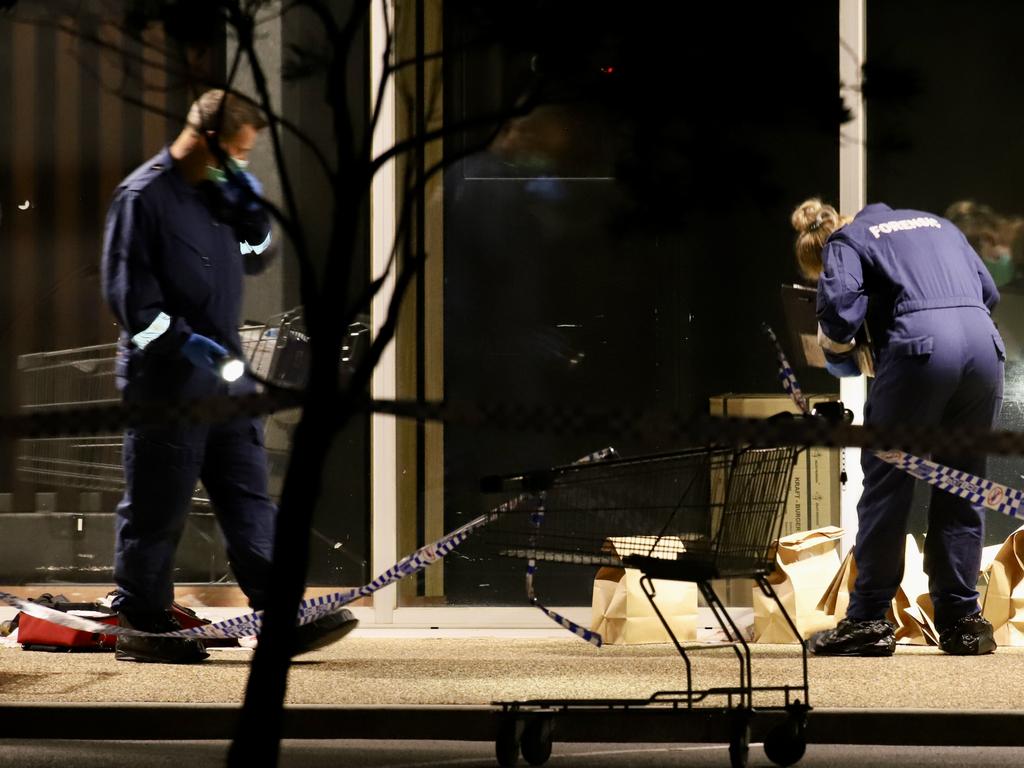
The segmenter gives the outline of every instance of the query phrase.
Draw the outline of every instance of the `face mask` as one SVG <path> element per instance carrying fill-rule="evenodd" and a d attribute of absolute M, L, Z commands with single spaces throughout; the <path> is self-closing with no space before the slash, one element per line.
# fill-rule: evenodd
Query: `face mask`
<path fill-rule="evenodd" d="M 211 166 L 206 166 L 206 175 L 209 180 L 221 184 L 226 183 L 228 179 L 227 174 L 222 168 Z M 233 173 L 240 173 L 245 172 L 249 165 L 249 161 L 228 156 L 227 161 Z"/>
<path fill-rule="evenodd" d="M 985 264 L 993 279 L 997 287 L 1001 287 L 1012 281 L 1015 275 L 1015 269 L 1010 250 L 1004 246 L 997 251 L 997 257 L 995 261 L 985 261 Z"/>

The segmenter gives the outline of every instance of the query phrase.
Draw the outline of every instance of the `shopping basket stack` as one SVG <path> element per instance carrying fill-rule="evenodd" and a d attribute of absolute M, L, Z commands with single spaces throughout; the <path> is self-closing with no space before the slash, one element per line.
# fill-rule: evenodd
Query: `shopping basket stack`
<path fill-rule="evenodd" d="M 95 406 L 121 402 L 115 383 L 116 343 L 19 355 L 17 367 L 21 410 L 37 412 Z M 98 435 L 24 439 L 19 442 L 16 464 L 19 479 L 40 487 L 119 492 L 123 490 L 122 435 L 118 432 Z M 274 316 L 265 324 L 245 324 L 239 330 L 247 366 L 258 379 L 282 386 L 300 387 L 304 385 L 309 363 L 308 341 L 301 308 Z M 368 317 L 359 317 L 348 329 L 349 333 L 339 361 L 339 376 L 343 382 L 349 377 L 366 350 L 370 336 Z M 291 423 L 284 417 L 280 443 L 267 445 L 272 487 L 278 487 L 286 467 Z M 201 506 L 210 504 L 202 485 L 195 489 L 193 502 Z"/>
<path fill-rule="evenodd" d="M 117 344 L 106 344 L 22 355 L 17 360 L 17 375 L 21 408 L 25 411 L 40 412 L 117 403 L 120 397 L 115 385 L 114 367 Z M 22 439 L 19 443 L 17 458 L 17 472 L 22 480 L 46 487 L 69 487 L 92 491 L 119 491 L 123 486 L 121 463 L 121 434 L 101 434 L 85 436 Z"/>

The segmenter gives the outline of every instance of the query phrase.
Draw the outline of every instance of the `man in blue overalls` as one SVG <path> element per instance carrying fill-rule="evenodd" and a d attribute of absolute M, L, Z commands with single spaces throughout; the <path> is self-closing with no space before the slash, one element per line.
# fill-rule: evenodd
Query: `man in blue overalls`
<path fill-rule="evenodd" d="M 839 216 L 834 208 L 809 199 L 793 214 L 799 263 L 807 277 L 818 277 L 819 338 L 835 375 L 857 375 L 855 335 L 867 323 L 876 355 L 876 374 L 865 405 L 865 424 L 906 424 L 912 426 L 991 427 L 1000 411 L 1003 395 L 1004 346 L 989 314 L 1000 296 L 987 269 L 961 233 L 948 220 L 917 210 L 893 210 L 882 204 L 869 205 L 851 220 Z M 864 489 L 858 507 L 858 530 L 855 551 L 858 573 L 846 618 L 834 629 L 814 636 L 811 650 L 822 655 L 890 656 L 894 651 L 894 628 L 885 618 L 903 575 L 904 542 L 915 480 L 908 474 L 863 450 Z M 966 655 L 989 653 L 995 649 L 991 624 L 980 616 L 976 587 L 984 538 L 984 511 L 945 491 L 932 489 L 924 558 L 942 651 Z M 986 456 L 953 451 L 933 456 L 938 463 L 984 476 Z"/>
<path fill-rule="evenodd" d="M 219 374 L 223 360 L 243 357 L 238 328 L 244 273 L 261 272 L 270 254 L 271 221 L 259 201 L 260 183 L 245 170 L 254 141 L 266 123 L 259 109 L 249 101 L 217 90 L 204 93 L 191 107 L 186 126 L 175 141 L 128 176 L 117 189 L 107 217 L 102 266 L 104 294 L 121 328 L 117 374 L 125 402 L 170 402 L 254 391 L 255 383 L 246 376 L 230 384 Z M 216 425 L 182 424 L 131 429 L 125 432 L 123 454 L 126 489 L 116 515 L 115 580 L 118 588 L 113 603 L 122 625 L 156 633 L 178 629 L 171 613 L 175 551 L 183 531 L 197 479 L 204 483 L 224 534 L 229 560 L 239 584 L 254 609 L 262 609 L 268 583 L 276 510 L 267 493 L 266 459 L 259 420 L 240 418 Z M 188 663 L 200 661 L 208 655 L 199 640 L 126 636 L 117 641 L 117 658 L 142 661 Z M 345 610 L 298 628 L 297 653 L 317 648 L 348 633 L 357 621 Z"/>

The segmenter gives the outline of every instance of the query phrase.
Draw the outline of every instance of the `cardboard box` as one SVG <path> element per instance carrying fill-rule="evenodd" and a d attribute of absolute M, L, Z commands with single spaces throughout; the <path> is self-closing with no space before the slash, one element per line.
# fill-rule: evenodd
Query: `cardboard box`
<path fill-rule="evenodd" d="M 840 524 L 839 448 L 812 447 L 800 453 L 793 473 L 782 530 L 783 536 L 805 531 Z M 710 397 L 709 410 L 711 416 L 750 418 L 766 418 L 781 412 L 800 413 L 798 407 L 787 395 L 747 394 L 725 394 Z M 805 394 L 812 408 L 816 403 L 838 399 L 837 395 Z"/>
<path fill-rule="evenodd" d="M 840 525 L 840 450 L 835 448 L 813 447 L 800 452 L 794 467 L 780 536 L 787 536 L 806 531 Z M 800 410 L 786 393 L 772 394 L 739 394 L 728 393 L 710 397 L 709 412 L 712 417 L 767 418 L 781 412 L 799 414 Z M 750 579 L 732 579 L 714 583 L 715 589 L 728 606 L 751 606 Z M 804 394 L 812 409 L 816 403 L 838 399 L 838 394 Z"/>

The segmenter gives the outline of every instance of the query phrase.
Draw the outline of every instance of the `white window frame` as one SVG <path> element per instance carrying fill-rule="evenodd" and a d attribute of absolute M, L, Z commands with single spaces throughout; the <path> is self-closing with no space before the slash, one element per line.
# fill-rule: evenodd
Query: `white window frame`
<path fill-rule="evenodd" d="M 375 577 L 398 560 L 397 524 L 397 437 L 395 417 L 374 413 L 371 418 L 371 571 Z M 396 167 L 393 159 L 380 168 L 374 177 L 371 190 L 371 273 L 375 279 L 387 271 L 396 231 Z M 370 93 L 376 94 L 382 76 L 387 30 L 384 2 L 372 2 L 370 24 Z M 394 78 L 389 78 L 380 107 L 381 111 L 372 140 L 372 152 L 375 157 L 396 142 Z M 377 399 L 395 399 L 397 378 L 395 344 L 393 339 L 383 353 L 374 371 L 371 383 L 371 395 Z M 392 584 L 375 592 L 372 598 L 375 624 L 393 624 L 397 605 L 397 584 Z M 393 272 L 375 296 L 371 306 L 372 333 L 375 338 L 384 321 L 394 292 Z M 387 0 L 387 14 L 394 20 L 394 2 Z"/>
<path fill-rule="evenodd" d="M 853 215 L 866 205 L 866 118 L 862 87 L 863 77 L 863 64 L 866 58 L 866 0 L 839 0 L 839 60 L 840 94 L 851 116 L 850 121 L 840 126 L 839 175 L 839 208 L 843 214 Z M 860 464 L 860 448 L 843 448 L 847 481 L 842 490 L 840 506 L 840 525 L 844 531 L 841 543 L 843 555 L 853 546 L 858 528 L 856 508 L 862 492 L 863 475 Z M 840 379 L 840 398 L 855 415 L 854 423 L 861 424 L 867 395 L 867 378 L 861 377 Z"/>

